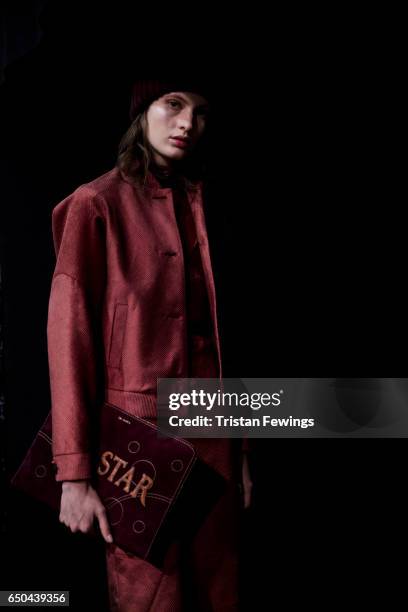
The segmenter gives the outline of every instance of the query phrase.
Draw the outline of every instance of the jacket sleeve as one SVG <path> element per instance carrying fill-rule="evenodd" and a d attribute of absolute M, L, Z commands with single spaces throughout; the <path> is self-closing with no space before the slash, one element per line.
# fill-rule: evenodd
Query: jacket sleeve
<path fill-rule="evenodd" d="M 96 425 L 96 410 L 104 389 L 103 375 L 104 371 L 103 346 L 101 324 L 101 311 L 106 281 L 105 223 L 102 207 L 97 205 L 96 196 L 82 186 L 70 196 L 57 205 L 52 212 L 52 228 L 55 251 L 57 259 L 52 281 L 49 302 L 47 328 L 47 337 L 52 415 L 52 444 L 53 462 L 57 468 L 56 481 L 85 479 L 92 476 L 92 454 Z"/>

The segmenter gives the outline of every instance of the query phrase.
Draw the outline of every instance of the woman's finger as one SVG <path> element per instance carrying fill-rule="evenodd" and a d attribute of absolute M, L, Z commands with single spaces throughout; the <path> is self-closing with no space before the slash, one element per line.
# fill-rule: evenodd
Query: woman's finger
<path fill-rule="evenodd" d="M 107 519 L 106 512 L 104 508 L 101 508 L 96 514 L 99 523 L 99 527 L 102 535 L 106 542 L 108 543 L 112 543 L 113 539 L 110 530 L 109 524 Z"/>

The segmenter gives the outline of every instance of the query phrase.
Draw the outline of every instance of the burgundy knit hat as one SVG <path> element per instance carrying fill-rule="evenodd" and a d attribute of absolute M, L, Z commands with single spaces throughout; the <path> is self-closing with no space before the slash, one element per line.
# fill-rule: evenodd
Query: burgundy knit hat
<path fill-rule="evenodd" d="M 204 79 L 168 79 L 164 80 L 142 79 L 136 81 L 133 85 L 132 89 L 130 109 L 129 114 L 131 121 L 135 120 L 136 115 L 148 108 L 152 102 L 169 92 L 174 91 L 186 91 L 195 93 L 203 96 L 210 102 L 211 95 L 209 83 Z"/>

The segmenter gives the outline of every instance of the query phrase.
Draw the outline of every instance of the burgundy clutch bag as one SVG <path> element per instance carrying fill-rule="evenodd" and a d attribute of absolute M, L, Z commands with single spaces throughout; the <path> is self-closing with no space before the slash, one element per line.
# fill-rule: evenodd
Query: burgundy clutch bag
<path fill-rule="evenodd" d="M 194 447 L 188 441 L 178 438 L 159 436 L 157 427 L 148 421 L 132 415 L 105 401 L 102 410 L 99 441 L 99 449 L 94 486 L 106 508 L 114 543 L 121 548 L 147 560 L 158 535 L 165 529 L 166 520 L 172 515 L 181 491 L 197 459 Z M 55 480 L 55 468 L 52 453 L 52 425 L 50 412 L 34 440 L 21 465 L 11 480 L 12 486 L 59 511 L 62 488 L 62 483 Z"/>

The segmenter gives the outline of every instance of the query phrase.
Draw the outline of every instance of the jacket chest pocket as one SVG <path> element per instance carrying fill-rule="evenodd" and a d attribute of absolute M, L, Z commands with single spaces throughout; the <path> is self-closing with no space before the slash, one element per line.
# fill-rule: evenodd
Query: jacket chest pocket
<path fill-rule="evenodd" d="M 128 304 L 116 303 L 114 313 L 111 332 L 109 348 L 108 365 L 112 367 L 119 368 L 121 363 L 122 353 L 125 334 Z"/>

